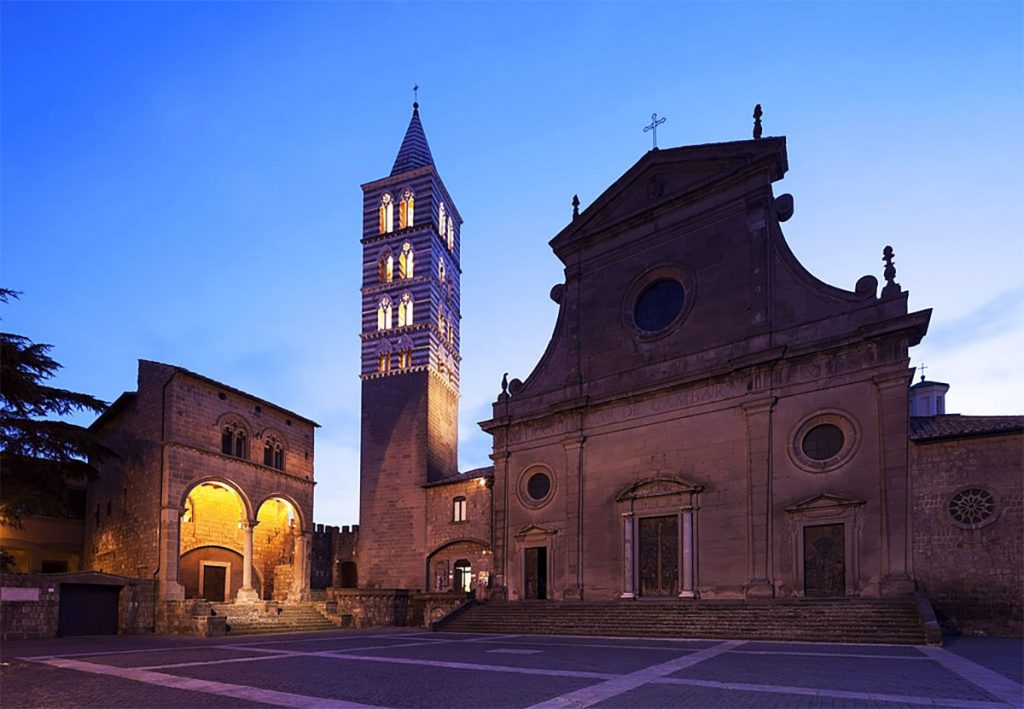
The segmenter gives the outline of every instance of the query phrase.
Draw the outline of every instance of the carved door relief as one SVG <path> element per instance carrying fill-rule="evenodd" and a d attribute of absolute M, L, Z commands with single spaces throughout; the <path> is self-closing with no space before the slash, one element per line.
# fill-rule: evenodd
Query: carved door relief
<path fill-rule="evenodd" d="M 547 598 L 547 547 L 527 547 L 525 551 L 525 598 L 529 600 L 541 600 Z"/>
<path fill-rule="evenodd" d="M 804 595 L 809 597 L 845 596 L 846 566 L 844 528 L 844 524 L 828 524 L 826 525 L 807 526 L 803 528 L 804 570 Z"/>
<path fill-rule="evenodd" d="M 679 535 L 677 514 L 654 517 L 643 517 L 639 519 L 638 569 L 640 596 L 673 596 L 678 594 L 679 558 L 678 540 Z"/>

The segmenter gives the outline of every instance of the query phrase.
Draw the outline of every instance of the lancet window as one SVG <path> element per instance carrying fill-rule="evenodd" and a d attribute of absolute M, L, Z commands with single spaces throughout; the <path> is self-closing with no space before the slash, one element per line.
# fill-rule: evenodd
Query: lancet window
<path fill-rule="evenodd" d="M 379 279 L 381 283 L 390 283 L 393 279 L 394 259 L 390 249 L 385 249 L 381 251 L 378 260 L 378 265 Z"/>
<path fill-rule="evenodd" d="M 450 215 L 447 219 L 447 228 L 446 232 L 447 236 L 447 246 L 450 252 L 454 247 L 454 230 L 453 221 Z"/>
<path fill-rule="evenodd" d="M 390 344 L 387 340 L 381 341 L 376 350 L 378 366 L 378 372 L 385 373 L 391 370 L 392 354 L 392 348 Z"/>
<path fill-rule="evenodd" d="M 398 348 L 398 365 L 399 369 L 408 369 L 412 364 L 412 360 L 413 340 L 408 336 L 402 336 L 398 341 L 397 350 Z"/>
<path fill-rule="evenodd" d="M 408 326 L 413 324 L 413 299 L 411 294 L 407 292 L 401 296 L 398 311 L 398 327 Z"/>
<path fill-rule="evenodd" d="M 405 279 L 414 277 L 414 252 L 410 242 L 405 242 L 402 247 L 402 250 L 399 257 L 399 278 Z"/>
<path fill-rule="evenodd" d="M 388 330 L 392 328 L 392 303 L 389 296 L 383 296 L 379 302 L 377 314 L 378 316 L 378 331 Z"/>
<path fill-rule="evenodd" d="M 406 189 L 399 203 L 399 224 L 402 229 L 414 226 L 414 194 L 411 189 Z"/>
<path fill-rule="evenodd" d="M 444 285 L 446 280 L 446 270 L 443 258 L 439 258 L 438 263 L 438 279 L 440 284 Z"/>
<path fill-rule="evenodd" d="M 441 237 L 446 237 L 446 227 L 447 225 L 445 204 L 443 202 L 439 204 L 438 213 L 438 230 Z"/>
<path fill-rule="evenodd" d="M 244 459 L 248 457 L 248 434 L 244 426 L 238 420 L 229 420 L 222 427 L 222 454 Z"/>
<path fill-rule="evenodd" d="M 394 208 L 392 196 L 388 193 L 384 193 L 381 199 L 379 210 L 379 233 L 389 233 L 394 230 L 393 221 L 393 216 Z"/>

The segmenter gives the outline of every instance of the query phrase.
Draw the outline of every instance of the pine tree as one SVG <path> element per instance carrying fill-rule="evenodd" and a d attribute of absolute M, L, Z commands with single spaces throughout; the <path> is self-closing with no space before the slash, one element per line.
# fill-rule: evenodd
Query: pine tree
<path fill-rule="evenodd" d="M 36 343 L 24 336 L 3 332 L 0 336 L 0 481 L 0 524 L 19 528 L 21 517 L 31 515 L 63 515 L 65 510 L 65 490 L 67 481 L 84 481 L 95 477 L 95 470 L 85 461 L 116 455 L 98 441 L 89 429 L 64 421 L 47 418 L 51 416 L 62 417 L 77 411 L 103 412 L 108 407 L 106 403 L 89 395 L 49 386 L 45 382 L 53 377 L 62 366 L 49 356 L 52 345 Z M 6 303 L 20 294 L 12 290 L 0 288 L 0 302 Z"/>

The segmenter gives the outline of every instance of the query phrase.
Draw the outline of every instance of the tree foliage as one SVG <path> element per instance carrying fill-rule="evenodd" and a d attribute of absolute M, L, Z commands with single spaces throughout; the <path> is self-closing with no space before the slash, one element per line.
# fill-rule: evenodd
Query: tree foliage
<path fill-rule="evenodd" d="M 64 512 L 66 481 L 83 481 L 95 477 L 95 472 L 85 461 L 90 458 L 98 460 L 113 455 L 88 428 L 48 417 L 59 417 L 82 411 L 101 413 L 106 410 L 107 403 L 89 395 L 49 386 L 48 382 L 62 366 L 50 356 L 51 345 L 36 343 L 23 336 L 2 332 L 0 336 L 0 474 L 0 524 L 19 527 L 21 517 L 28 515 L 58 515 Z M 0 302 L 6 303 L 20 294 L 0 287 Z"/>

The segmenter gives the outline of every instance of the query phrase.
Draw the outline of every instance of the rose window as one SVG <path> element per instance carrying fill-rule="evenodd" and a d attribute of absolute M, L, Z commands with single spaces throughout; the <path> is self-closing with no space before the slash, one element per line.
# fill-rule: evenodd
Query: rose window
<path fill-rule="evenodd" d="M 987 521 L 994 515 L 996 504 L 994 497 L 984 489 L 976 488 L 969 488 L 959 492 L 951 498 L 948 507 L 950 516 L 958 523 L 965 526 L 976 527 Z"/>

